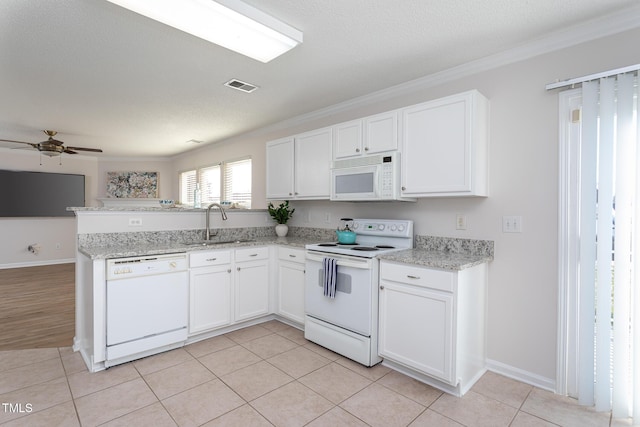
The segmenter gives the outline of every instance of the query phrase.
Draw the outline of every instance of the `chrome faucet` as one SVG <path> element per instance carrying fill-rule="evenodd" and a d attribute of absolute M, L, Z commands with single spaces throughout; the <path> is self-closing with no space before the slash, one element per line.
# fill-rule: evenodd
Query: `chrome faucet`
<path fill-rule="evenodd" d="M 223 208 L 220 204 L 216 203 L 212 203 L 207 207 L 206 216 L 206 240 L 210 240 L 211 236 L 210 225 L 210 214 L 211 210 L 214 206 L 219 208 L 221 214 L 222 220 L 227 220 L 227 216 Z M 217 235 L 217 231 L 215 235 L 213 236 Z"/>

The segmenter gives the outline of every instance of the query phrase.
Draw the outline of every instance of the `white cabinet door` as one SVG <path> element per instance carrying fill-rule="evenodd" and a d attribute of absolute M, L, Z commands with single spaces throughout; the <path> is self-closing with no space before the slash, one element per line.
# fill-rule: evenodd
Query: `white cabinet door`
<path fill-rule="evenodd" d="M 287 248 L 279 248 L 278 273 L 278 314 L 289 319 L 304 325 L 304 298 L 305 276 L 305 252 L 301 250 L 295 250 Z"/>
<path fill-rule="evenodd" d="M 353 157 L 362 155 L 363 149 L 362 119 L 355 120 L 334 126 L 333 133 L 333 155 L 334 159 Z"/>
<path fill-rule="evenodd" d="M 266 147 L 266 198 L 280 200 L 293 198 L 294 188 L 294 142 L 293 137 L 269 142 Z"/>
<path fill-rule="evenodd" d="M 453 385 L 455 381 L 453 338 L 453 294 L 416 287 L 401 283 L 382 281 L 379 296 L 379 351 L 380 355 Z"/>
<path fill-rule="evenodd" d="M 236 263 L 235 282 L 235 321 L 240 321 L 269 314 L 269 300 L 268 259 L 251 261 Z"/>
<path fill-rule="evenodd" d="M 231 265 L 222 265 L 219 266 L 194 268 L 190 270 L 190 299 L 189 332 L 191 334 L 229 325 L 232 321 L 231 284 Z"/>
<path fill-rule="evenodd" d="M 364 119 L 364 154 L 370 154 L 397 150 L 399 137 L 398 133 L 398 110 L 383 113 L 368 117 Z"/>
<path fill-rule="evenodd" d="M 402 194 L 407 197 L 462 196 L 470 195 L 487 196 L 487 101 L 478 91 L 471 91 L 410 107 L 402 110 Z"/>
<path fill-rule="evenodd" d="M 295 190 L 294 197 L 301 199 L 328 199 L 330 194 L 330 178 L 331 156 L 332 129 L 328 127 L 295 136 Z"/>

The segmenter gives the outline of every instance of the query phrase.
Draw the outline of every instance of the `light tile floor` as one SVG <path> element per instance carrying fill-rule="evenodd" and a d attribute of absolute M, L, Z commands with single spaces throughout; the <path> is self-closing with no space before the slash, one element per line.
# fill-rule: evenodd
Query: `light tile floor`
<path fill-rule="evenodd" d="M 453 397 L 380 365 L 368 369 L 306 340 L 301 331 L 276 321 L 260 324 L 93 374 L 88 372 L 79 354 L 68 348 L 23 350 L 0 352 L 0 425 L 5 426 L 177 426 L 356 426 L 434 426 L 439 427 L 458 426 L 592 426 L 629 425 L 610 421 L 610 415 L 579 406 L 572 400 L 489 372 L 462 398 Z"/>

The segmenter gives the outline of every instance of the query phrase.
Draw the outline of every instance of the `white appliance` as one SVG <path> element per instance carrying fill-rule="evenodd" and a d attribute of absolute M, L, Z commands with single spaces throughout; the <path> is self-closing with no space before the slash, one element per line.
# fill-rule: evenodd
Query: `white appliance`
<path fill-rule="evenodd" d="M 168 254 L 154 256 L 123 258 L 107 260 L 106 307 L 106 367 L 143 357 L 183 345 L 187 338 L 188 312 L 188 275 L 186 254 Z"/>
<path fill-rule="evenodd" d="M 417 199 L 401 197 L 400 188 L 400 152 L 389 152 L 348 159 L 336 160 L 332 163 L 331 176 L 331 189 L 330 200 L 337 201 L 379 201 L 392 200 L 413 201 Z"/>
<path fill-rule="evenodd" d="M 352 229 L 356 234 L 356 243 L 348 245 L 331 242 L 306 245 L 305 306 L 305 338 L 366 366 L 373 366 L 382 360 L 378 355 L 377 343 L 378 327 L 378 279 L 379 263 L 376 255 L 413 247 L 413 220 L 354 219 Z M 324 269 L 323 262 L 325 258 L 336 259 L 337 269 L 335 299 L 324 295 Z"/>

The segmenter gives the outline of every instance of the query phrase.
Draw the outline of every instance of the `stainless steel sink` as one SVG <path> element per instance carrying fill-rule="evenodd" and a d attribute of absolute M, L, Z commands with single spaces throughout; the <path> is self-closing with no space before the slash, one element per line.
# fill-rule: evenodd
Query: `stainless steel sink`
<path fill-rule="evenodd" d="M 185 245 L 190 246 L 210 246 L 226 244 L 254 242 L 256 240 L 250 239 L 236 239 L 232 240 L 218 241 L 204 240 L 196 241 L 184 242 Z"/>

